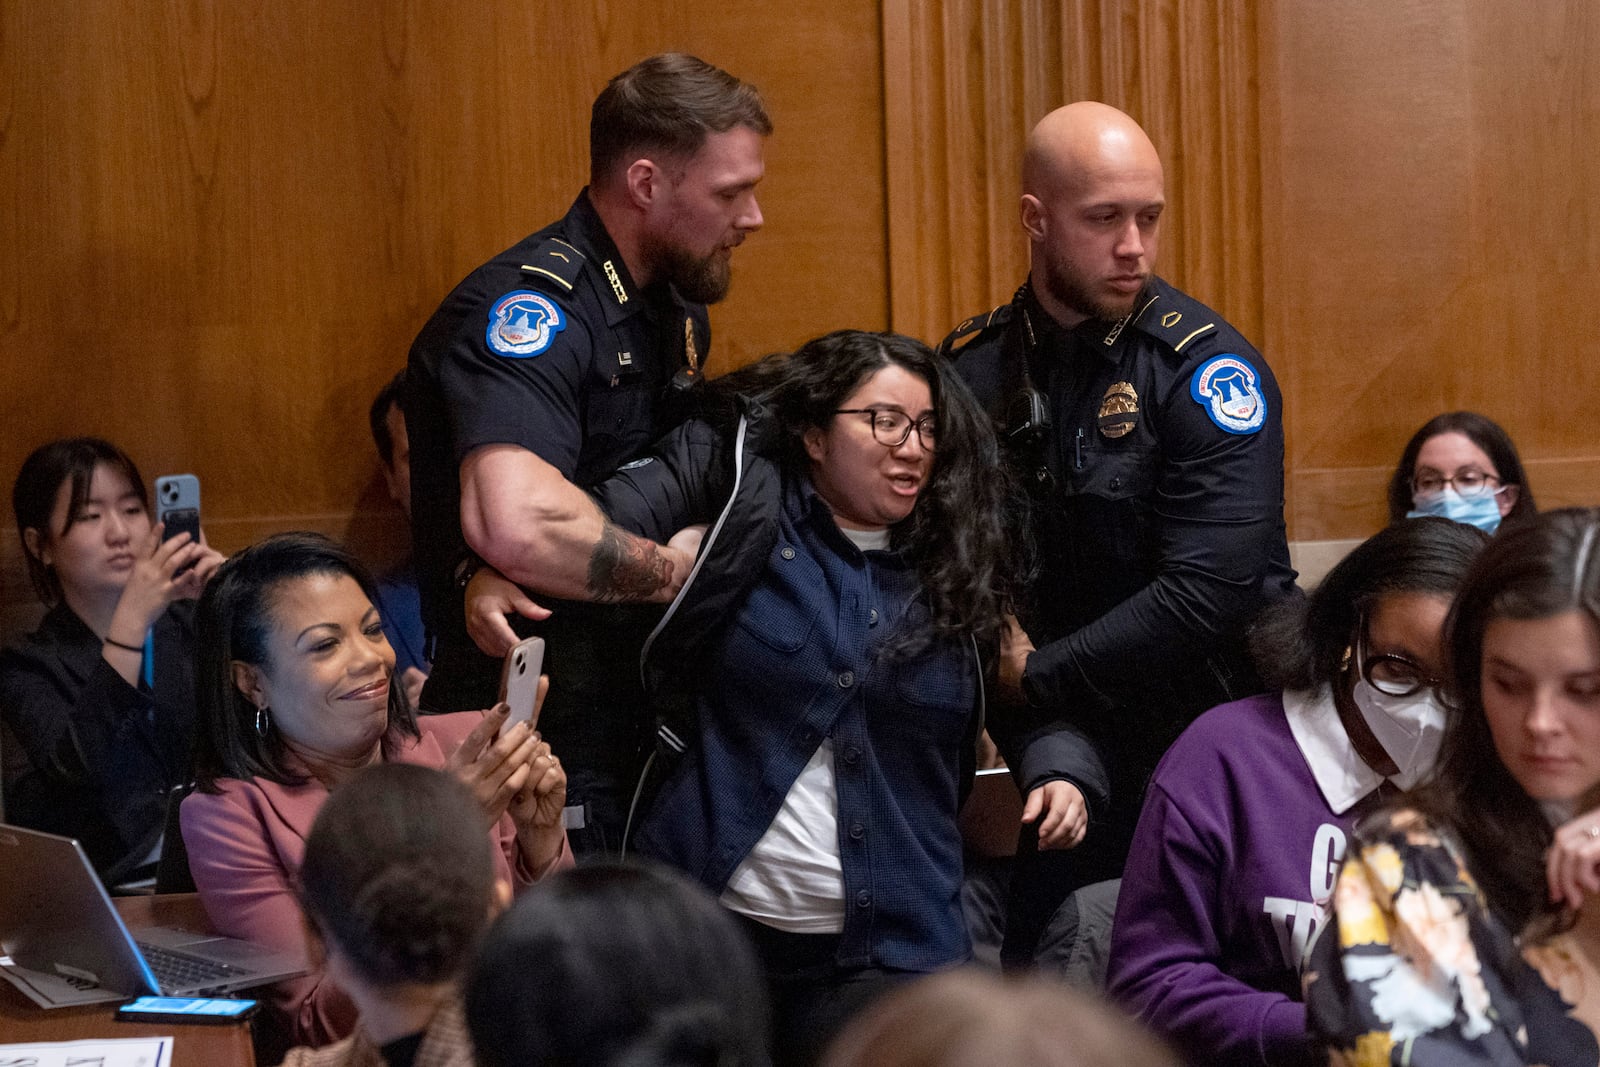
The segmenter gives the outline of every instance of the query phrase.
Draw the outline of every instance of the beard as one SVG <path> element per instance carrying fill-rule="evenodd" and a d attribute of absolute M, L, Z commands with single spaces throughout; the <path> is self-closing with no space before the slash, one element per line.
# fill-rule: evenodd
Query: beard
<path fill-rule="evenodd" d="M 1101 321 L 1112 322 L 1122 319 L 1131 313 L 1137 304 L 1142 291 L 1128 296 L 1098 294 L 1091 286 L 1090 282 L 1066 263 L 1052 257 L 1046 259 L 1043 286 L 1054 299 L 1079 314 Z"/>
<path fill-rule="evenodd" d="M 687 302 L 703 304 L 713 304 L 725 298 L 731 286 L 731 267 L 730 258 L 721 247 L 704 257 L 697 256 L 682 246 L 663 243 L 654 249 L 654 261 L 658 274 L 673 285 Z"/>

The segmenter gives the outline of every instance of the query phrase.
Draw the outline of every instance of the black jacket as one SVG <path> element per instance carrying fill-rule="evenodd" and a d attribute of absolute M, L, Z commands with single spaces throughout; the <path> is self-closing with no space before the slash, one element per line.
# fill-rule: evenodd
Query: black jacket
<path fill-rule="evenodd" d="M 1259 353 L 1215 312 L 1154 277 L 1134 314 L 1118 323 L 1089 320 L 1068 331 L 1054 322 L 1025 286 L 1012 303 L 965 324 L 941 345 L 996 422 L 1018 475 L 1033 489 L 1030 523 L 1040 556 L 1040 572 L 1021 620 L 1037 646 L 1023 682 L 1032 701 L 1062 709 L 1103 736 L 1139 734 L 1148 769 L 1191 718 L 1212 705 L 1253 693 L 1258 686 L 1244 646 L 1245 630 L 1263 604 L 1294 591 L 1284 526 L 1282 399 L 1270 369 Z M 1214 367 L 1232 380 L 1247 416 L 1234 420 L 1198 393 L 1202 372 Z M 1041 395 L 1051 423 L 1035 444 L 1021 444 L 1019 396 L 1027 383 Z"/>
<path fill-rule="evenodd" d="M 130 872 L 155 848 L 163 829 L 168 790 L 188 781 L 195 719 L 193 603 L 181 601 L 170 606 L 154 625 L 154 688 L 129 685 L 103 658 L 101 642 L 64 603 L 51 609 L 36 632 L 0 653 L 0 714 L 8 730 L 4 788 L 7 821 L 78 839 L 101 876 L 114 883 Z"/>

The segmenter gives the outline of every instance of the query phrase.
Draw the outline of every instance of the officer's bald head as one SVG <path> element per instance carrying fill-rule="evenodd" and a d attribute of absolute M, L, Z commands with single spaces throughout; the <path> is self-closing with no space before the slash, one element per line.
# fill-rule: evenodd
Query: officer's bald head
<path fill-rule="evenodd" d="M 1039 121 L 1028 136 L 1023 163 L 1023 192 L 1042 198 L 1071 194 L 1076 188 L 1097 178 L 1130 174 L 1154 177 L 1158 183 L 1163 181 L 1161 160 L 1153 144 L 1135 120 L 1114 107 L 1096 101 L 1080 101 L 1058 108 Z"/>
<path fill-rule="evenodd" d="M 1112 321 L 1132 312 L 1154 267 L 1165 200 L 1163 171 L 1158 152 L 1140 127 L 1126 114 L 1099 102 L 1078 102 L 1047 114 L 1029 134 L 1024 159 L 1021 222 L 1030 239 L 1033 289 L 1050 314 L 1069 327 L 1088 317 Z"/>

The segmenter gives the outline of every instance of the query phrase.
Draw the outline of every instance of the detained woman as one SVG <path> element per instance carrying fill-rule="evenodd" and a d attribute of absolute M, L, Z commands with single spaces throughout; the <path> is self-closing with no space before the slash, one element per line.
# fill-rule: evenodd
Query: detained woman
<path fill-rule="evenodd" d="M 1478 558 L 1453 607 L 1447 629 L 1454 698 L 1435 780 L 1359 828 L 1335 889 L 1335 923 L 1314 949 L 1306 986 L 1311 1028 L 1330 1046 L 1329 1063 L 1591 1067 L 1600 1062 L 1600 901 L 1600 706 L 1600 510 L 1547 512 L 1503 531 Z"/>
<path fill-rule="evenodd" d="M 1487 538 L 1478 530 L 1435 517 L 1394 524 L 1353 550 L 1307 598 L 1290 598 L 1271 606 L 1252 632 L 1252 648 L 1261 676 L 1278 691 L 1214 708 L 1192 724 L 1165 755 L 1150 784 L 1122 881 L 1111 943 L 1107 984 L 1113 996 L 1197 1063 L 1288 1065 L 1314 1063 L 1299 994 L 1304 952 L 1325 917 L 1351 825 L 1386 799 L 1413 787 L 1433 767 L 1446 714 L 1438 694 L 1444 672 L 1441 626 L 1457 588 Z"/>
<path fill-rule="evenodd" d="M 402 762 L 451 771 L 471 788 L 493 844 L 496 877 L 523 887 L 569 861 L 561 819 L 566 780 L 557 758 L 524 722 L 505 727 L 506 707 L 416 719 L 394 677 L 395 657 L 373 603 L 374 579 L 346 549 L 316 534 L 281 534 L 242 551 L 222 566 L 198 605 L 199 730 L 195 770 L 197 790 L 181 804 L 181 821 L 190 867 L 208 917 L 221 933 L 281 949 L 304 950 L 304 930 L 295 890 L 309 832 L 330 792 L 365 766 Z M 274 986 L 270 1003 L 294 1043 L 320 1046 L 351 1033 L 357 1008 L 326 970 L 314 964 L 309 974 Z"/>
<path fill-rule="evenodd" d="M 0 710 L 7 732 L 4 772 L 5 809 L 10 822 L 78 839 L 103 879 L 113 886 L 149 866 L 158 855 L 169 789 L 186 781 L 194 727 L 193 601 L 223 557 L 183 533 L 164 540 L 162 527 L 152 522 L 144 480 L 128 455 L 105 440 L 87 437 L 52 441 L 26 458 L 13 489 L 14 512 L 30 577 L 48 611 L 36 632 L 0 654 Z"/>
<path fill-rule="evenodd" d="M 890 983 L 967 960 L 971 950 L 960 906 L 962 857 L 957 815 L 985 712 L 982 679 L 1002 640 L 1015 575 L 1003 521 L 1007 489 L 986 419 L 961 382 L 923 344 L 897 335 L 841 330 L 715 382 L 733 404 L 726 418 L 692 422 L 600 489 L 600 504 L 618 525 L 655 540 L 699 545 L 693 570 L 645 648 L 642 669 L 666 724 L 661 787 L 634 838 L 639 851 L 688 871 L 741 918 L 766 966 L 773 995 L 779 1062 L 809 1062 L 844 1018 Z M 1081 737 L 992 708 L 987 723 L 1008 754 L 1045 847 L 1071 847 L 1086 834 L 1095 777 Z"/>

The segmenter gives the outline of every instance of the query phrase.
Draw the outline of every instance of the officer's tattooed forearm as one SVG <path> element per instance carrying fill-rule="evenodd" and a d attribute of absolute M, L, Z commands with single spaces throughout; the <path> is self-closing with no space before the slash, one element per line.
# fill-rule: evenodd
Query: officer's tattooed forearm
<path fill-rule="evenodd" d="M 587 581 L 587 589 L 596 602 L 611 603 L 644 601 L 669 584 L 672 576 L 672 564 L 653 542 L 630 534 L 606 521 L 590 558 Z"/>

